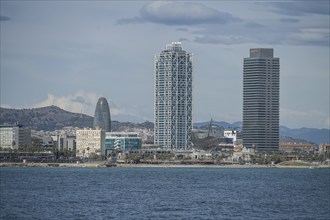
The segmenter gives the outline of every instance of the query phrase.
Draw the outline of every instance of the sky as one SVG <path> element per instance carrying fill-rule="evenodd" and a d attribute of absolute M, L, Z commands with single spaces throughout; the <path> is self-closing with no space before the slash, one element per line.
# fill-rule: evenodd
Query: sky
<path fill-rule="evenodd" d="M 7 108 L 32 108 L 55 105 L 69 111 L 87 114 L 93 116 L 98 97 L 106 97 L 109 103 L 112 120 L 137 122 L 154 121 L 154 56 L 166 48 L 166 44 L 180 41 L 184 50 L 192 53 L 194 58 L 193 89 L 193 114 L 194 122 L 210 121 L 225 121 L 231 123 L 242 120 L 243 59 L 249 56 L 249 48 L 274 48 L 274 56 L 280 58 L 280 124 L 292 128 L 308 127 L 313 128 L 330 128 L 329 104 L 329 0 L 281 1 L 109 1 L 9 1 L 1 0 L 0 15 L 0 86 L 0 106 Z"/>

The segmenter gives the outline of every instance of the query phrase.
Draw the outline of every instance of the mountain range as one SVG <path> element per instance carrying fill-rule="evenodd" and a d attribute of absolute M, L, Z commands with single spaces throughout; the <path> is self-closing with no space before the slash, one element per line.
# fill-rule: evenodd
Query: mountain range
<path fill-rule="evenodd" d="M 92 127 L 93 123 L 93 117 L 84 114 L 68 112 L 56 106 L 49 106 L 45 107 L 28 109 L 16 109 L 0 108 L 0 124 L 8 123 L 9 124 L 19 123 L 26 127 L 36 130 L 42 130 L 47 131 L 58 130 L 69 126 L 82 128 L 87 127 Z M 290 137 L 294 139 L 304 140 L 318 144 L 323 143 L 330 143 L 330 129 L 325 129 L 309 128 L 291 129 L 284 126 L 280 126 L 280 137 Z M 137 123 L 112 121 L 112 131 L 119 131 L 126 127 L 135 128 L 140 128 L 153 129 L 153 123 L 149 122 Z M 212 125 L 225 128 L 237 128 L 242 127 L 242 122 L 229 123 L 225 122 L 212 121 Z M 194 123 L 194 127 L 199 128 L 204 126 L 208 126 L 211 122 L 198 122 Z"/>

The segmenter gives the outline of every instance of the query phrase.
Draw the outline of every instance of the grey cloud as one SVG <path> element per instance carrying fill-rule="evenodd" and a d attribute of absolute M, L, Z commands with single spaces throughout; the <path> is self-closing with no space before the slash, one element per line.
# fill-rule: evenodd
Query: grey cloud
<path fill-rule="evenodd" d="M 189 42 L 190 40 L 186 38 L 179 38 L 178 41 L 181 42 Z"/>
<path fill-rule="evenodd" d="M 89 106 L 91 105 L 91 103 L 81 96 L 78 96 L 70 100 L 74 101 L 72 102 L 77 102 L 83 104 L 85 104 Z"/>
<path fill-rule="evenodd" d="M 229 45 L 236 44 L 240 44 L 245 43 L 250 41 L 244 38 L 245 37 L 237 36 L 233 36 L 215 35 L 204 35 L 206 36 L 196 37 L 194 40 L 195 42 L 205 44 L 220 44 Z"/>
<path fill-rule="evenodd" d="M 330 32 L 328 28 L 304 28 L 306 29 L 301 29 L 297 31 L 290 33 L 287 38 L 288 42 L 294 45 L 294 44 L 299 45 L 308 45 L 325 46 L 329 47 L 329 40 L 330 36 L 329 32 Z"/>
<path fill-rule="evenodd" d="M 119 25 L 134 24 L 144 23 L 146 21 L 143 18 L 139 17 L 134 17 L 132 18 L 125 18 L 117 20 L 116 24 L 117 23 Z"/>
<path fill-rule="evenodd" d="M 179 31 L 186 32 L 190 30 L 187 28 L 176 28 L 176 31 Z"/>
<path fill-rule="evenodd" d="M 325 46 L 329 47 L 329 30 L 325 28 L 312 28 L 292 30 L 289 29 L 285 30 L 272 30 L 265 28 L 257 34 L 251 32 L 243 31 L 239 33 L 226 34 L 222 33 L 215 34 L 205 33 L 204 34 L 200 33 L 194 40 L 194 42 L 204 44 L 220 44 L 227 45 L 247 43 L 265 44 L 280 45 L 304 45 L 321 46 Z"/>
<path fill-rule="evenodd" d="M 158 23 L 168 25 L 187 25 L 210 24 L 225 24 L 231 22 L 238 22 L 242 19 L 233 16 L 230 14 L 225 12 L 221 12 L 216 9 L 210 8 L 204 5 L 199 3 L 185 2 L 177 2 L 171 1 L 169 2 L 157 1 L 155 2 L 151 2 L 142 7 L 140 11 L 140 17 L 131 18 L 127 18 L 121 19 L 116 22 L 119 24 L 140 23 L 146 21 L 154 23 Z"/>
<path fill-rule="evenodd" d="M 251 28 L 260 28 L 264 27 L 264 26 L 258 23 L 254 22 L 247 22 L 245 25 L 246 27 Z"/>
<path fill-rule="evenodd" d="M 8 21 L 12 19 L 6 16 L 0 16 L 0 21 Z"/>
<path fill-rule="evenodd" d="M 308 14 L 312 14 L 329 15 L 330 2 L 327 0 L 317 0 L 313 1 L 286 1 L 288 2 L 283 1 L 277 2 L 266 3 L 275 8 L 275 12 L 282 14 L 296 16 L 302 16 Z"/>
<path fill-rule="evenodd" d="M 286 23 L 297 23 L 301 20 L 298 19 L 288 18 L 284 18 L 280 19 L 281 22 Z"/>

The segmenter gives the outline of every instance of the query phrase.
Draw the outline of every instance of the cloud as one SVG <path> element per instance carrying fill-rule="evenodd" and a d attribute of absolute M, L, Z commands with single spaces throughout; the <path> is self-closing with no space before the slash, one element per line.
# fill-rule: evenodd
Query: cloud
<path fill-rule="evenodd" d="M 315 28 L 308 28 L 297 26 L 288 25 L 284 25 L 275 24 L 271 26 L 260 26 L 253 28 L 251 28 L 241 24 L 237 24 L 235 27 L 233 26 L 230 28 L 215 28 L 209 27 L 193 32 L 193 33 L 197 35 L 194 40 L 194 42 L 205 44 L 219 44 L 228 45 L 239 44 L 252 43 L 256 44 L 287 45 L 325 46 L 329 46 L 329 40 L 330 36 L 328 28 L 319 27 Z"/>
<path fill-rule="evenodd" d="M 288 37 L 288 41 L 289 39 L 292 43 L 293 44 L 303 44 L 318 45 L 329 46 L 329 39 L 330 35 L 329 33 L 329 29 L 325 28 L 305 28 L 307 29 L 302 29 L 295 32 L 289 34 Z"/>
<path fill-rule="evenodd" d="M 195 42 L 205 44 L 222 44 L 229 45 L 236 44 L 240 44 L 252 41 L 241 36 L 237 36 L 213 35 L 203 35 L 205 36 L 196 37 L 194 40 Z"/>
<path fill-rule="evenodd" d="M 3 108 L 13 109 L 14 107 L 11 106 L 11 105 L 3 103 L 2 104 L 1 102 L 0 107 Z"/>
<path fill-rule="evenodd" d="M 279 20 L 283 23 L 298 23 L 300 20 L 299 19 L 287 18 L 282 18 Z"/>
<path fill-rule="evenodd" d="M 184 2 L 164 1 L 154 1 L 156 2 L 151 2 L 142 7 L 140 11 L 140 17 L 128 18 L 124 18 L 117 21 L 117 24 L 123 24 L 147 22 L 163 24 L 168 25 L 187 25 L 210 24 L 225 24 L 231 22 L 236 22 L 242 20 L 229 14 L 225 12 L 221 12 L 216 9 L 211 8 L 199 3 Z"/>
<path fill-rule="evenodd" d="M 190 40 L 186 38 L 179 38 L 178 41 L 181 42 L 189 42 Z"/>
<path fill-rule="evenodd" d="M 89 107 L 91 104 L 91 103 L 83 97 L 82 96 L 78 96 L 74 98 L 73 97 L 72 101 L 75 102 L 88 105 Z"/>
<path fill-rule="evenodd" d="M 117 20 L 117 24 L 119 25 L 134 24 L 144 23 L 146 21 L 143 18 L 139 17 L 135 17 L 131 18 L 125 18 Z"/>
<path fill-rule="evenodd" d="M 12 19 L 6 16 L 0 16 L 0 20 L 1 22 L 4 21 L 8 21 Z"/>
<path fill-rule="evenodd" d="M 300 0 L 296 1 L 282 1 L 266 3 L 263 4 L 268 4 L 276 9 L 273 10 L 277 13 L 294 16 L 303 16 L 309 14 L 329 15 L 330 2 L 328 0 L 322 1 L 324 0 L 307 1 L 303 1 Z"/>
<path fill-rule="evenodd" d="M 103 96 L 92 92 L 80 91 L 75 93 L 64 96 L 58 96 L 49 93 L 46 99 L 30 107 L 31 108 L 42 107 L 54 105 L 59 107 L 65 110 L 70 112 L 87 114 L 87 115 L 94 116 L 95 109 L 98 99 Z M 123 121 L 130 121 L 139 122 L 147 120 L 151 120 L 142 114 L 137 107 L 131 106 L 127 106 L 123 105 L 115 100 L 111 99 L 107 99 L 110 108 L 110 112 L 112 120 Z M 1 107 L 10 108 L 11 106 L 3 104 L 2 103 Z"/>
<path fill-rule="evenodd" d="M 73 94 L 72 94 L 65 96 L 57 96 L 49 93 L 46 99 L 34 105 L 33 107 L 41 107 L 53 105 L 57 106 L 63 109 L 71 112 L 88 114 L 89 115 L 93 115 L 97 101 L 99 97 L 99 95 L 82 91 L 80 91 Z"/>
<path fill-rule="evenodd" d="M 249 23 L 248 21 L 245 25 L 245 27 L 252 28 L 261 28 L 265 26 L 258 23 L 251 21 Z"/>
<path fill-rule="evenodd" d="M 176 31 L 188 32 L 190 30 L 187 28 L 176 28 Z"/>

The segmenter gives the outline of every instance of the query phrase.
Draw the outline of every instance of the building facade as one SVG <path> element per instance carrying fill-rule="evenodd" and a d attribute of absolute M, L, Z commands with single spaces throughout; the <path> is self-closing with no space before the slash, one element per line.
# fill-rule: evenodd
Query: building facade
<path fill-rule="evenodd" d="M 0 125 L 0 147 L 3 148 L 18 149 L 18 147 L 23 146 L 31 146 L 31 130 L 29 129 L 24 129 L 22 125 L 18 124 L 10 125 L 12 124 L 2 124 L 4 125 Z"/>
<path fill-rule="evenodd" d="M 58 135 L 54 137 L 53 138 L 53 139 L 56 144 L 58 150 L 61 151 L 67 150 L 70 151 L 76 151 L 76 138 L 75 136 L 63 135 Z"/>
<path fill-rule="evenodd" d="M 76 133 L 76 156 L 79 157 L 89 157 L 94 154 L 98 155 L 99 156 L 103 155 L 104 150 L 105 132 L 104 130 L 99 129 L 95 130 L 91 129 L 85 129 L 81 130 L 77 130 Z"/>
<path fill-rule="evenodd" d="M 193 77 L 193 60 L 192 54 L 183 50 L 180 42 L 173 42 L 166 46 L 166 50 L 155 56 L 155 77 L 154 100 L 154 119 L 155 123 L 154 128 L 154 143 L 164 148 L 177 149 L 175 148 L 184 149 L 191 148 L 192 144 L 192 107 L 193 101 L 192 97 Z"/>
<path fill-rule="evenodd" d="M 105 142 L 105 155 L 109 155 L 108 154 L 107 152 L 111 152 L 115 150 L 116 148 L 120 148 L 123 151 L 133 150 L 137 150 L 141 149 L 142 145 L 142 138 L 138 137 L 138 133 L 132 132 L 108 132 L 106 133 Z"/>
<path fill-rule="evenodd" d="M 110 132 L 111 130 L 111 119 L 109 106 L 107 101 L 106 98 L 102 97 L 100 99 L 99 97 L 95 110 L 93 125 L 93 128 L 96 129 L 101 129 L 105 131 L 106 132 Z"/>
<path fill-rule="evenodd" d="M 273 53 L 273 49 L 263 48 L 256 48 L 254 49 L 250 49 L 250 57 L 244 58 L 243 77 L 243 145 L 248 148 L 253 148 L 257 151 L 278 151 L 279 147 L 279 106 L 280 84 L 280 69 L 279 58 L 274 58 Z"/>

